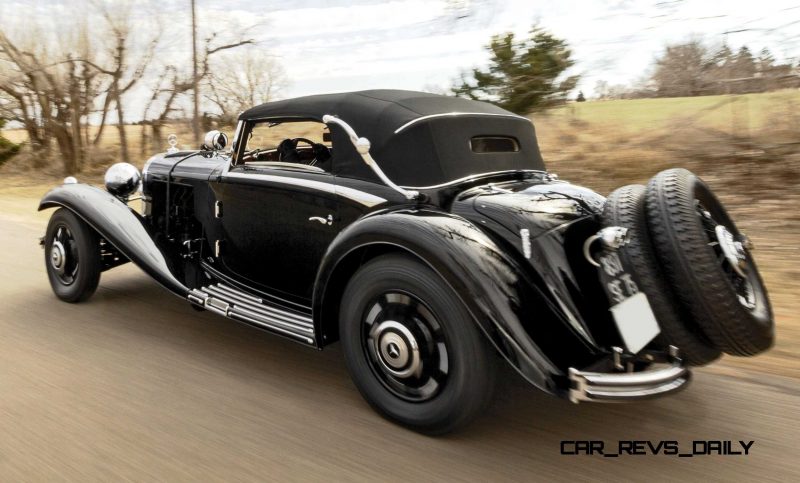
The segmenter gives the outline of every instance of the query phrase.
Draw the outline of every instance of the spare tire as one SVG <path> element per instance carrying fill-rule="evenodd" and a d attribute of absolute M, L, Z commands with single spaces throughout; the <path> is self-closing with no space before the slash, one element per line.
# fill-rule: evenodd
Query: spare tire
<path fill-rule="evenodd" d="M 774 339 L 774 323 L 767 293 L 754 261 L 748 249 L 749 241 L 738 229 L 722 205 L 707 186 L 696 176 L 684 169 L 669 169 L 652 178 L 647 188 L 646 199 L 647 222 L 655 252 L 674 293 L 710 341 L 722 351 L 731 355 L 744 356 L 755 355 L 772 346 Z"/>
<path fill-rule="evenodd" d="M 660 349 L 665 349 L 670 345 L 678 346 L 682 360 L 693 365 L 706 364 L 720 357 L 720 351 L 711 345 L 703 333 L 696 327 L 687 311 L 678 303 L 661 271 L 651 246 L 646 222 L 645 203 L 645 187 L 641 185 L 629 185 L 620 188 L 611 193 L 607 199 L 602 216 L 603 226 L 619 226 L 628 229 L 628 243 L 618 249 L 621 263 L 632 272 L 640 291 L 645 294 L 661 329 L 661 333 L 650 346 Z"/>

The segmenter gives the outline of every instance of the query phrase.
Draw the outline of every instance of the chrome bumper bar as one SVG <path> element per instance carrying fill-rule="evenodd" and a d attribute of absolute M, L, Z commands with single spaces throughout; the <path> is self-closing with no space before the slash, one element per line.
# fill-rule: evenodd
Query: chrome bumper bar
<path fill-rule="evenodd" d="M 630 373 L 612 373 L 584 372 L 573 368 L 569 368 L 569 379 L 570 383 L 569 398 L 571 402 L 576 403 L 583 401 L 606 402 L 621 402 L 653 398 L 677 392 L 686 387 L 691 377 L 689 369 L 681 364 L 679 360 L 668 367 L 660 369 Z"/>

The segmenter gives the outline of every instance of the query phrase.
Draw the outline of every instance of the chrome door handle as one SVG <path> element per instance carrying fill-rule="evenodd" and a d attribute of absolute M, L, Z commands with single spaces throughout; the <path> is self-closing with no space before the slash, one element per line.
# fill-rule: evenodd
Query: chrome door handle
<path fill-rule="evenodd" d="M 328 225 L 332 225 L 333 221 L 333 217 L 329 214 L 326 219 L 322 217 L 316 216 L 311 217 L 307 220 L 312 221 L 316 221 L 322 224 Z"/>

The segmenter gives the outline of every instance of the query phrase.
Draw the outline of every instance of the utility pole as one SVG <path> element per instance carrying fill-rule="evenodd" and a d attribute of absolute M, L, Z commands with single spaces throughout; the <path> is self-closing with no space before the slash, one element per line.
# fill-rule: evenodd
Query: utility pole
<path fill-rule="evenodd" d="M 197 34 L 196 23 L 196 15 L 195 0 L 191 0 L 192 41 L 193 75 L 193 112 L 192 127 L 194 139 L 193 140 L 193 144 L 197 144 L 200 138 L 199 127 L 199 104 L 198 71 L 196 38 Z"/>

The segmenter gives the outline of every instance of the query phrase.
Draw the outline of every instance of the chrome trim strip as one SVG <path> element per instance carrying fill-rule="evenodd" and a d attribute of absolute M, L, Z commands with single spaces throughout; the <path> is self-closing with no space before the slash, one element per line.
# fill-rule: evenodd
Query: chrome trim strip
<path fill-rule="evenodd" d="M 466 176 L 461 178 L 436 185 L 417 187 L 402 186 L 404 188 L 413 189 L 417 190 L 442 188 L 453 185 L 479 177 L 507 173 L 545 173 L 545 171 L 528 169 L 521 170 L 505 170 L 474 174 Z"/>
<path fill-rule="evenodd" d="M 272 306 L 278 306 L 300 314 L 311 316 L 311 307 L 295 302 L 286 299 L 272 294 L 262 294 L 258 296 L 267 296 L 261 300 Z M 202 268 L 211 275 L 214 279 L 219 280 L 227 286 L 232 287 L 233 290 L 248 293 L 252 293 L 237 287 L 234 279 L 219 270 L 204 260 L 200 262 Z"/>
<path fill-rule="evenodd" d="M 239 296 L 242 298 L 258 303 L 264 303 L 263 299 L 248 294 L 229 286 L 222 283 L 217 283 L 216 285 L 208 286 L 203 288 L 210 288 L 215 287 L 222 291 L 230 294 Z"/>
<path fill-rule="evenodd" d="M 218 284 L 215 286 L 208 286 L 201 289 L 207 293 L 215 295 L 219 297 L 233 299 L 234 305 L 239 304 L 255 311 L 262 311 L 267 315 L 281 317 L 296 324 L 307 327 L 313 327 L 313 323 L 311 317 L 289 312 L 281 309 L 266 305 L 258 299 L 242 292 Z"/>
<path fill-rule="evenodd" d="M 532 254 L 531 244 L 530 237 L 530 231 L 528 228 L 520 229 L 520 235 L 523 254 L 526 259 L 530 259 Z"/>
<path fill-rule="evenodd" d="M 292 313 L 264 304 L 262 299 L 220 283 L 192 290 L 188 295 L 189 302 L 201 305 L 209 310 L 232 319 L 258 326 L 301 341 L 314 346 L 314 329 L 312 317 Z"/>
<path fill-rule="evenodd" d="M 310 345 L 314 344 L 313 339 L 273 325 L 260 322 L 245 315 L 234 312 L 230 314 L 231 318 L 250 324 L 261 326 L 271 331 L 276 332 L 285 336 L 297 339 Z"/>
<path fill-rule="evenodd" d="M 247 309 L 246 307 L 236 306 L 228 313 L 238 313 L 239 315 L 248 317 L 258 321 L 264 324 L 275 324 L 285 330 L 290 331 L 296 334 L 306 334 L 303 336 L 313 336 L 314 332 L 312 328 L 302 329 L 295 326 L 272 317 L 268 317 L 264 315 Z"/>
<path fill-rule="evenodd" d="M 386 202 L 387 200 L 381 197 L 362 191 L 350 187 L 338 185 L 335 185 L 335 191 L 336 195 L 341 196 L 370 208 Z"/>
<path fill-rule="evenodd" d="M 530 122 L 530 119 L 518 115 L 512 114 L 486 113 L 460 112 L 451 112 L 447 113 L 441 113 L 423 116 L 414 119 L 404 124 L 395 130 L 394 135 L 399 133 L 408 127 L 418 122 L 434 118 L 443 117 L 473 116 L 481 116 L 504 117 L 521 119 Z"/>
<path fill-rule="evenodd" d="M 207 294 L 200 292 L 194 289 L 188 295 L 187 297 L 189 301 L 198 305 L 203 306 L 207 297 Z"/>
<path fill-rule="evenodd" d="M 387 201 L 386 199 L 358 190 L 349 187 L 339 186 L 329 183 L 301 178 L 297 178 L 257 173 L 248 173 L 228 172 L 225 177 L 239 179 L 256 179 L 269 182 L 280 183 L 312 189 L 314 189 L 346 198 L 350 200 L 371 208 Z"/>
<path fill-rule="evenodd" d="M 244 299 L 244 297 L 236 294 L 227 293 L 213 286 L 202 287 L 203 291 L 212 296 L 229 300 L 235 305 L 237 304 L 248 305 L 254 303 Z"/>
<path fill-rule="evenodd" d="M 242 132 L 242 129 L 244 125 L 244 121 L 238 121 L 235 130 L 233 137 L 233 140 L 231 144 L 231 155 L 233 158 L 235 151 L 236 153 L 239 143 L 239 138 Z"/>
<path fill-rule="evenodd" d="M 231 301 L 233 305 L 251 308 L 256 311 L 261 311 L 266 315 L 284 318 L 288 321 L 305 326 L 311 326 L 311 318 L 286 312 L 282 310 L 271 307 L 260 302 L 256 302 L 247 299 L 245 294 L 227 292 L 219 287 L 211 286 L 201 288 L 203 291 L 211 295 Z"/>
<path fill-rule="evenodd" d="M 144 188 L 144 184 L 148 182 L 148 171 L 152 163 L 157 159 L 164 159 L 158 155 L 152 155 L 144 164 L 142 170 L 142 192 Z"/>
<path fill-rule="evenodd" d="M 279 319 L 289 324 L 294 324 L 300 329 L 313 331 L 313 323 L 310 317 L 305 317 L 287 312 L 267 306 L 257 302 L 248 301 L 245 294 L 236 294 L 224 292 L 217 287 L 211 286 L 203 287 L 202 290 L 216 297 L 225 298 L 233 304 L 234 308 L 242 308 L 259 313 L 266 317 L 271 317 Z"/>

